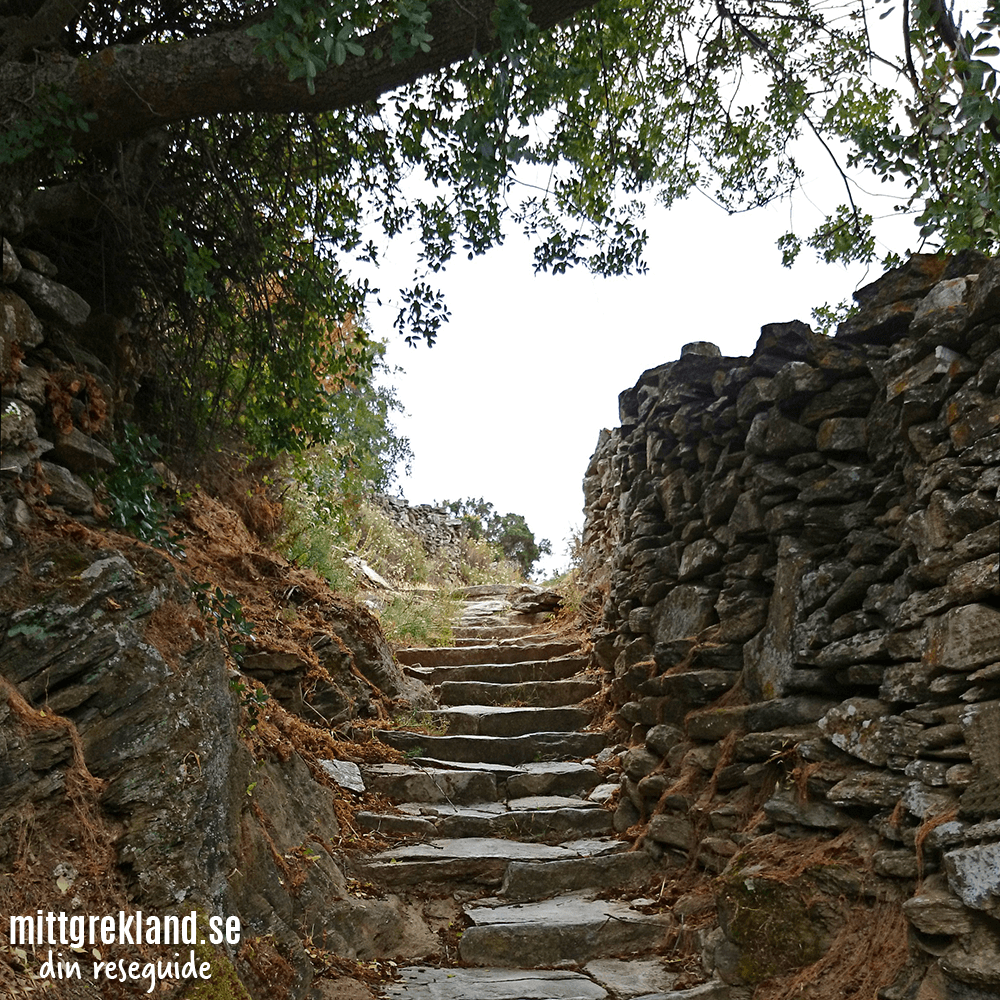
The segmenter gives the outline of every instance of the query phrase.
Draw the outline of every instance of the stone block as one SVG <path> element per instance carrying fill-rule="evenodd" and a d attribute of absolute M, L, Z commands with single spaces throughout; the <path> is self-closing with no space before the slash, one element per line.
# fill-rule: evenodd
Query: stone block
<path fill-rule="evenodd" d="M 921 933 L 932 935 L 958 935 L 968 933 L 972 928 L 972 918 L 962 901 L 949 891 L 946 884 L 942 884 L 942 880 L 932 876 L 919 894 L 903 902 L 903 911 L 910 923 Z"/>
<path fill-rule="evenodd" d="M 755 377 L 745 384 L 737 396 L 736 407 L 738 417 L 742 420 L 753 416 L 758 412 L 769 407 L 777 397 L 777 389 L 772 378 L 762 377 Z"/>
<path fill-rule="evenodd" d="M 884 767 L 891 755 L 902 753 L 915 753 L 923 728 L 919 723 L 911 722 L 890 714 L 888 705 L 875 699 L 853 697 L 832 708 L 819 722 L 819 726 L 834 745 L 855 757 L 868 763 Z"/>
<path fill-rule="evenodd" d="M 715 621 L 715 601 L 717 595 L 715 589 L 693 584 L 683 584 L 673 588 L 654 608 L 653 621 L 653 636 L 657 644 L 695 636 Z"/>
<path fill-rule="evenodd" d="M 684 740 L 684 732 L 677 726 L 666 724 L 661 724 L 652 727 L 646 732 L 645 741 L 646 747 L 654 754 L 664 757 L 679 743 Z"/>
<path fill-rule="evenodd" d="M 967 300 L 970 326 L 985 322 L 1000 314 L 1000 261 L 990 259 L 979 268 L 978 278 L 969 291 Z"/>
<path fill-rule="evenodd" d="M 993 399 L 985 401 L 949 423 L 949 433 L 952 444 L 959 451 L 975 447 L 980 440 L 991 437 L 1000 427 L 1000 400 Z"/>
<path fill-rule="evenodd" d="M 792 824 L 819 829 L 843 830 L 850 826 L 853 821 L 845 813 L 831 805 L 819 802 L 802 801 L 793 789 L 782 789 L 763 805 L 763 809 L 770 819 L 777 823 Z"/>
<path fill-rule="evenodd" d="M 822 452 L 865 451 L 868 441 L 866 420 L 862 418 L 834 417 L 823 420 L 818 429 L 816 439 L 816 448 Z"/>
<path fill-rule="evenodd" d="M 813 450 L 815 446 L 815 435 L 811 430 L 772 411 L 758 413 L 754 418 L 746 437 L 746 449 L 750 454 L 772 457 L 786 457 L 800 452 Z"/>
<path fill-rule="evenodd" d="M 922 299 L 914 315 L 909 332 L 915 336 L 922 336 L 933 329 L 935 338 L 951 337 L 965 330 L 969 321 L 969 309 L 966 299 L 969 283 L 965 277 L 958 277 L 940 282 Z"/>
<path fill-rule="evenodd" d="M 875 281 L 855 291 L 852 297 L 864 310 L 903 301 L 920 300 L 942 279 L 947 261 L 939 254 L 914 254 L 903 264 L 888 271 Z"/>
<path fill-rule="evenodd" d="M 926 665 L 956 672 L 970 671 L 1000 659 L 1000 611 L 988 605 L 978 603 L 951 609 L 932 624 L 926 650 L 921 661 Z"/>
<path fill-rule="evenodd" d="M 0 273 L 0 279 L 5 284 L 13 284 L 17 279 L 22 269 L 21 263 L 10 244 L 4 237 L 2 240 L 2 273 Z"/>
<path fill-rule="evenodd" d="M 724 552 L 721 547 L 713 538 L 702 538 L 692 542 L 685 547 L 678 571 L 678 580 L 683 582 L 702 577 L 716 569 L 721 565 Z"/>
<path fill-rule="evenodd" d="M 890 401 L 944 374 L 950 380 L 960 376 L 968 375 L 975 370 L 975 366 L 969 359 L 945 346 L 937 345 L 934 351 L 917 364 L 909 368 L 899 376 L 889 381 L 886 387 L 886 398 Z"/>
<path fill-rule="evenodd" d="M 636 782 L 660 767 L 662 760 L 660 755 L 652 753 L 643 747 L 631 749 L 622 760 L 622 769 L 627 777 Z"/>
<path fill-rule="evenodd" d="M 70 513 L 93 513 L 94 495 L 90 488 L 63 466 L 42 460 L 41 470 L 50 491 L 47 498 L 49 503 L 66 508 Z"/>
<path fill-rule="evenodd" d="M 26 365 L 21 363 L 18 380 L 11 389 L 12 395 L 26 403 L 38 414 L 46 405 L 46 387 L 48 379 L 47 372 L 39 367 Z"/>
<path fill-rule="evenodd" d="M 71 328 L 81 327 L 90 315 L 90 305 L 78 294 L 64 285 L 60 284 L 45 276 L 34 271 L 22 270 L 16 283 L 16 288 L 34 310 L 44 317 L 63 323 Z"/>
<path fill-rule="evenodd" d="M 1000 842 L 961 848 L 947 852 L 944 857 L 949 886 L 965 906 L 985 912 L 994 917 L 1000 917 Z"/>
<path fill-rule="evenodd" d="M 0 288 L 0 330 L 5 339 L 18 342 L 22 347 L 29 348 L 38 346 L 44 341 L 44 332 L 43 325 L 25 301 L 10 288 Z"/>
<path fill-rule="evenodd" d="M 798 419 L 801 424 L 807 427 L 816 427 L 827 419 L 837 417 L 861 417 L 867 415 L 872 402 L 878 393 L 878 389 L 873 379 L 866 374 L 863 378 L 851 378 L 836 382 L 827 390 L 817 394 L 805 405 Z"/>
<path fill-rule="evenodd" d="M 883 771 L 860 771 L 835 783 L 827 793 L 827 798 L 833 805 L 852 807 L 857 806 L 894 808 L 910 784 L 910 779 Z"/>
<path fill-rule="evenodd" d="M 662 813 L 651 817 L 647 830 L 647 836 L 652 840 L 687 851 L 694 847 L 694 826 L 685 816 L 673 813 Z"/>
<path fill-rule="evenodd" d="M 38 438 L 34 412 L 28 405 L 18 400 L 8 400 L 3 404 L 2 417 L 0 421 L 0 444 L 4 451 L 19 448 Z"/>

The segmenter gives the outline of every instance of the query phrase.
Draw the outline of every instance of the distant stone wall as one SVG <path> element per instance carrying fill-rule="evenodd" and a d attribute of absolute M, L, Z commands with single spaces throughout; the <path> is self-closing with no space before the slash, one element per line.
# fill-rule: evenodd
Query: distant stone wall
<path fill-rule="evenodd" d="M 466 537 L 465 521 L 453 515 L 445 508 L 427 504 L 411 505 L 403 498 L 379 494 L 373 499 L 399 528 L 418 537 L 430 556 L 442 556 L 457 567 L 462 553 L 461 543 Z"/>
<path fill-rule="evenodd" d="M 720 357 L 712 345 L 694 345 L 677 360 L 646 372 L 620 399 L 621 428 L 603 433 L 585 478 L 585 569 L 607 592 L 602 623 L 594 635 L 596 662 L 609 674 L 618 723 L 630 739 L 616 827 L 634 829 L 656 851 L 681 852 L 708 872 L 719 873 L 719 925 L 703 934 L 705 964 L 732 983 L 757 983 L 766 967 L 753 926 L 738 919 L 755 905 L 744 886 L 771 886 L 792 913 L 797 905 L 767 868 L 787 843 L 853 844 L 857 880 L 834 880 L 855 908 L 896 900 L 909 928 L 909 963 L 885 998 L 933 997 L 983 1000 L 1000 996 L 1000 425 L 1000 261 L 919 256 L 854 295 L 861 309 L 829 339 L 796 322 L 765 326 L 751 357 Z M 756 856 L 755 879 L 742 878 Z"/>

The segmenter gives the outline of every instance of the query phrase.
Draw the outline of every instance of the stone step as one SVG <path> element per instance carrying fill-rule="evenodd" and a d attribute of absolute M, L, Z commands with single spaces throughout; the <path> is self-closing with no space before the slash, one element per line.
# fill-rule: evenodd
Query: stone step
<path fill-rule="evenodd" d="M 501 684 L 510 684 L 552 681 L 573 677 L 588 666 L 588 658 L 584 656 L 570 655 L 544 660 L 530 660 L 506 664 L 490 662 L 451 666 L 405 666 L 406 672 L 428 684 L 435 685 L 451 682 L 478 681 Z"/>
<path fill-rule="evenodd" d="M 537 627 L 529 624 L 510 624 L 496 623 L 477 625 L 457 625 L 452 627 L 452 634 L 454 638 L 474 642 L 478 639 L 478 644 L 486 644 L 512 638 L 529 635 L 536 631 Z M 538 638 L 543 638 L 544 634 L 540 634 Z"/>
<path fill-rule="evenodd" d="M 607 838 L 566 842 L 556 845 L 496 838 L 438 838 L 418 843 L 408 844 L 367 857 L 356 857 L 352 860 L 353 868 L 361 877 L 385 884 L 394 890 L 431 883 L 448 883 L 499 888 L 510 862 L 554 861 L 621 852 L 627 846 L 621 842 Z"/>
<path fill-rule="evenodd" d="M 751 990 L 714 982 L 683 990 L 672 989 L 680 973 L 670 970 L 661 959 L 636 960 L 598 959 L 586 964 L 580 972 L 562 969 L 474 968 L 413 966 L 400 968 L 398 980 L 382 985 L 379 996 L 388 1000 L 534 1000 L 735 1000 L 748 998 Z"/>
<path fill-rule="evenodd" d="M 498 800 L 498 779 L 496 773 L 480 770 L 461 770 L 382 763 L 384 764 L 362 765 L 361 770 L 367 789 L 397 802 L 449 802 L 457 805 L 477 802 L 494 801 Z"/>
<path fill-rule="evenodd" d="M 592 719 L 592 713 L 583 709 L 572 707 L 511 707 L 480 705 L 466 705 L 424 712 L 432 729 L 437 722 L 445 727 L 445 735 L 471 735 L 505 737 L 516 737 L 535 733 L 573 731 L 586 727 Z"/>
<path fill-rule="evenodd" d="M 621 901 L 595 900 L 584 894 L 569 894 L 542 901 L 493 906 L 480 904 L 466 907 L 464 911 L 473 924 L 464 931 L 458 951 L 463 962 L 471 965 L 541 967 L 570 962 L 582 964 L 596 958 L 649 953 L 663 947 L 676 920 L 671 913 L 645 913 Z"/>
<path fill-rule="evenodd" d="M 494 683 L 482 681 L 446 681 L 441 683 L 437 701 L 442 705 L 501 705 L 521 702 L 541 707 L 552 707 L 573 705 L 599 692 L 601 687 L 597 680 L 583 677 L 574 677 L 564 680 L 511 683 Z"/>
<path fill-rule="evenodd" d="M 461 837 L 480 836 L 503 836 L 515 840 L 541 841 L 547 843 L 558 843 L 570 838 L 610 836 L 613 832 L 613 814 L 607 810 L 575 807 L 555 810 L 512 810 L 502 815 L 478 817 L 469 811 L 458 811 L 453 815 L 442 817 L 434 824 L 439 836 Z"/>
<path fill-rule="evenodd" d="M 531 762 L 518 766 L 450 763 L 425 758 L 412 764 L 380 764 L 362 765 L 361 770 L 366 788 L 396 802 L 448 802 L 458 805 L 522 798 L 529 796 L 570 796 L 583 797 L 602 781 L 600 772 L 592 766 L 573 762 Z"/>
<path fill-rule="evenodd" d="M 504 899 L 513 902 L 545 899 L 562 893 L 590 889 L 601 890 L 610 889 L 626 892 L 638 890 L 655 878 L 659 867 L 650 855 L 642 851 L 629 851 L 616 854 L 531 863 L 515 861 L 508 866 L 499 894 Z"/>
<path fill-rule="evenodd" d="M 579 641 L 563 640 L 531 641 L 529 637 L 494 644 L 470 646 L 414 647 L 399 649 L 396 653 L 397 662 L 407 666 L 418 665 L 427 667 L 463 665 L 485 663 L 513 663 L 534 660 L 542 660 L 578 652 L 580 645 Z"/>
<path fill-rule="evenodd" d="M 505 779 L 504 789 L 508 798 L 517 798 L 535 795 L 556 795 L 583 796 L 601 782 L 601 773 L 591 765 L 568 761 L 535 762 L 525 762 L 516 772 Z"/>
<path fill-rule="evenodd" d="M 480 803 L 475 805 L 457 806 L 446 803 L 403 803 L 398 807 L 403 815 L 391 814 L 359 813 L 358 820 L 365 828 L 375 830 L 386 836 L 411 836 L 467 838 L 504 837 L 514 840 L 528 839 L 549 842 L 610 835 L 613 831 L 612 813 L 584 800 L 561 797 L 537 797 L 508 803 Z"/>
<path fill-rule="evenodd" d="M 434 821 L 420 816 L 406 815 L 391 813 L 376 813 L 368 811 L 359 811 L 355 816 L 355 820 L 362 829 L 377 833 L 388 839 L 397 840 L 412 838 L 430 839 L 438 836 L 438 830 Z"/>
<path fill-rule="evenodd" d="M 374 735 L 384 743 L 407 754 L 415 756 L 469 762 L 486 762 L 513 766 L 533 761 L 564 760 L 582 759 L 598 753 L 608 743 L 608 737 L 602 732 L 562 732 L 540 733 L 510 737 L 458 735 L 454 736 L 432 736 L 400 730 L 376 731 Z"/>
<path fill-rule="evenodd" d="M 562 970 L 484 969 L 409 967 L 400 970 L 401 980 L 384 986 L 381 995 L 389 1000 L 404 998 L 408 1000 L 540 1000 L 607 1000 L 609 994 L 589 977 L 581 973 Z"/>

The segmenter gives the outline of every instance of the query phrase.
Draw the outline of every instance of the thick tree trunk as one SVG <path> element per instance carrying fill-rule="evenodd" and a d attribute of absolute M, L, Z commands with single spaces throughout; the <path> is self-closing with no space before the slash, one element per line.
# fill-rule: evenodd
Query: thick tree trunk
<path fill-rule="evenodd" d="M 152 128 L 179 121 L 237 112 L 289 113 L 326 111 L 356 106 L 470 56 L 474 51 L 487 52 L 493 45 L 491 17 L 495 0 L 443 0 L 435 5 L 428 29 L 433 37 L 430 51 L 394 65 L 387 57 L 377 61 L 368 54 L 378 44 L 386 53 L 391 46 L 389 29 L 381 29 L 362 41 L 367 53 L 317 75 L 312 95 L 303 80 L 289 81 L 287 69 L 254 53 L 256 42 L 239 29 L 169 44 L 118 46 L 86 58 L 53 60 L 36 64 L 9 62 L 0 67 L 0 110 L 8 117 L 26 95 L 53 90 L 66 92 L 81 109 L 98 114 L 87 132 L 74 135 L 75 148 L 92 148 L 135 137 Z M 595 0 L 536 0 L 530 16 L 545 31 L 593 4 Z"/>

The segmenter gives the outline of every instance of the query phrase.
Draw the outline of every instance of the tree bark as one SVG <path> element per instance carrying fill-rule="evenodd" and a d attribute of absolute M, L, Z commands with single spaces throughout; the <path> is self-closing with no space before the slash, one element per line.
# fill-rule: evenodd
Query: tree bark
<path fill-rule="evenodd" d="M 391 47 L 390 28 L 380 29 L 361 40 L 367 53 L 316 75 L 314 93 L 310 94 L 304 80 L 289 81 L 287 68 L 255 53 L 256 42 L 239 29 L 173 43 L 117 46 L 88 57 L 52 59 L 35 64 L 7 62 L 0 67 L 0 109 L 8 120 L 24 97 L 51 89 L 66 92 L 80 110 L 97 113 L 87 132 L 74 133 L 75 149 L 100 147 L 119 140 L 132 139 L 152 128 L 184 120 L 238 112 L 285 113 L 330 111 L 359 105 L 495 45 L 491 20 L 495 0 L 442 0 L 434 5 L 428 32 L 433 36 L 430 51 L 394 65 L 387 56 L 377 61 L 370 54 L 376 45 L 387 53 Z M 532 20 L 545 31 L 593 4 L 596 0 L 537 0 L 531 11 Z"/>

